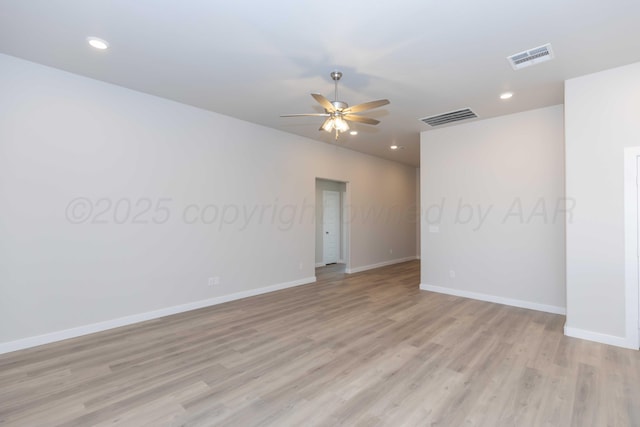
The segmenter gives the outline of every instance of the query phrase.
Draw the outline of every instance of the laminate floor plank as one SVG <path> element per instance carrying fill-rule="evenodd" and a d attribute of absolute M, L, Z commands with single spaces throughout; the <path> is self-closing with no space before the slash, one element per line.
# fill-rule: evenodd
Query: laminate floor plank
<path fill-rule="evenodd" d="M 640 353 L 563 336 L 564 317 L 419 290 L 419 262 L 409 262 L 350 275 L 344 274 L 344 266 L 332 265 L 316 270 L 318 282 L 0 356 L 0 425 L 15 426 L 302 426 L 570 426 L 640 426 Z"/>

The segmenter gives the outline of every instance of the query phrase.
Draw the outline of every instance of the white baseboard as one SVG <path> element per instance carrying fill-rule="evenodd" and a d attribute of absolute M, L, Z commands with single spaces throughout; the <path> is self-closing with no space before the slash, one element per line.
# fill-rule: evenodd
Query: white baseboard
<path fill-rule="evenodd" d="M 622 337 L 609 335 L 586 330 L 569 327 L 565 325 L 564 328 L 564 334 L 567 336 L 614 346 L 631 349 L 638 350 L 638 346 L 626 337 Z"/>
<path fill-rule="evenodd" d="M 468 291 L 443 287 L 424 284 L 420 284 L 420 289 L 428 291 L 484 301 L 517 307 L 529 309 L 556 314 L 566 315 L 566 309 L 562 307 L 536 303 L 522 300 L 513 299 Z"/>
<path fill-rule="evenodd" d="M 3 343 L 0 343 L 0 354 L 2 354 L 68 339 L 129 325 L 175 314 L 189 311 L 220 304 L 240 299 L 316 282 L 316 277 L 314 276 L 293 281 L 245 291 L 170 307 L 157 310 L 123 317 L 73 328 Z"/>
<path fill-rule="evenodd" d="M 373 269 L 391 265 L 405 262 L 410 261 L 416 260 L 415 256 L 407 257 L 383 262 L 354 268 L 345 270 L 346 273 L 349 274 L 357 273 Z"/>

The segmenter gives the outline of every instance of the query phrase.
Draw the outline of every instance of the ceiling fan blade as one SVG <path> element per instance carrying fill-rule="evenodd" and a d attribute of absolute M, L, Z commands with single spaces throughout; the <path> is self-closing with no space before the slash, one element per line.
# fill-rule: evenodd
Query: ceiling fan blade
<path fill-rule="evenodd" d="M 380 123 L 380 121 L 378 120 L 366 117 L 359 116 L 352 114 L 347 114 L 343 116 L 344 120 L 358 122 L 372 125 L 376 125 Z"/>
<path fill-rule="evenodd" d="M 355 113 L 376 108 L 386 105 L 390 103 L 390 101 L 386 99 L 372 101 L 356 105 L 348 108 L 344 110 L 344 113 Z"/>
<path fill-rule="evenodd" d="M 330 114 L 326 113 L 304 113 L 300 114 L 290 114 L 280 115 L 280 117 L 299 117 L 304 116 L 323 117 L 330 117 Z"/>
<path fill-rule="evenodd" d="M 336 109 L 332 103 L 325 97 L 323 95 L 319 94 L 312 93 L 311 96 L 326 110 L 330 112 L 334 112 L 337 110 Z"/>

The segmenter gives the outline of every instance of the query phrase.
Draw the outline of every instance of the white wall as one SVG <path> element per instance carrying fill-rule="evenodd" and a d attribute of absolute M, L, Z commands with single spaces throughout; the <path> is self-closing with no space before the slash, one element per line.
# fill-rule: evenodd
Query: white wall
<path fill-rule="evenodd" d="M 425 132 L 421 136 L 421 191 L 422 223 L 421 238 L 422 288 L 560 313 L 564 312 L 565 302 L 564 235 L 564 204 L 563 107 L 559 105 Z M 558 203 L 560 212 L 555 213 Z"/>
<path fill-rule="evenodd" d="M 339 251 L 339 260 L 346 262 L 344 258 L 345 254 L 344 241 L 345 232 L 344 228 L 343 207 L 343 201 L 346 188 L 346 183 L 322 179 L 316 179 L 316 194 L 315 198 L 316 208 L 315 215 L 316 213 L 315 237 L 316 241 L 315 248 L 315 257 L 316 265 L 323 265 L 323 243 L 324 234 L 323 225 L 323 191 L 334 191 L 339 192 L 341 197 L 340 208 L 341 215 L 340 220 L 340 231 L 341 235 Z"/>
<path fill-rule="evenodd" d="M 303 283 L 314 279 L 314 219 L 315 177 L 329 177 L 350 182 L 351 202 L 355 208 L 406 209 L 415 202 L 415 168 L 306 139 L 0 54 L 0 350 L 6 351 L 61 336 L 54 332 L 217 297 L 277 285 Z M 401 218 L 368 218 L 354 217 L 351 228 L 351 266 L 360 267 L 415 255 L 415 222 Z M 207 286 L 209 276 L 220 276 L 220 285 Z M 51 333 L 44 338 L 28 341 L 29 337 Z M 135 216 L 149 224 L 133 224 Z M 197 212 L 205 212 L 205 219 L 197 220 Z M 126 215 L 129 202 L 133 211 Z M 92 224 L 95 219 L 106 223 Z"/>
<path fill-rule="evenodd" d="M 576 205 L 572 223 L 567 224 L 567 312 L 566 333 L 572 335 L 622 345 L 628 335 L 625 326 L 624 182 L 624 147 L 640 146 L 640 63 L 568 80 L 565 85 L 566 127 L 566 195 L 576 200 Z"/>

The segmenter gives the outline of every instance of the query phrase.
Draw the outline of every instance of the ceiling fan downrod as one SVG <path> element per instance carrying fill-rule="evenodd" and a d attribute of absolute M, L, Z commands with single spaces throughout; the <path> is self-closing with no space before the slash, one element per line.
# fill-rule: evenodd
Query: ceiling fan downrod
<path fill-rule="evenodd" d="M 331 72 L 330 76 L 334 81 L 334 89 L 335 87 L 334 94 L 334 101 L 338 101 L 338 82 L 341 78 L 342 76 L 342 72 L 336 70 L 332 72 Z"/>

